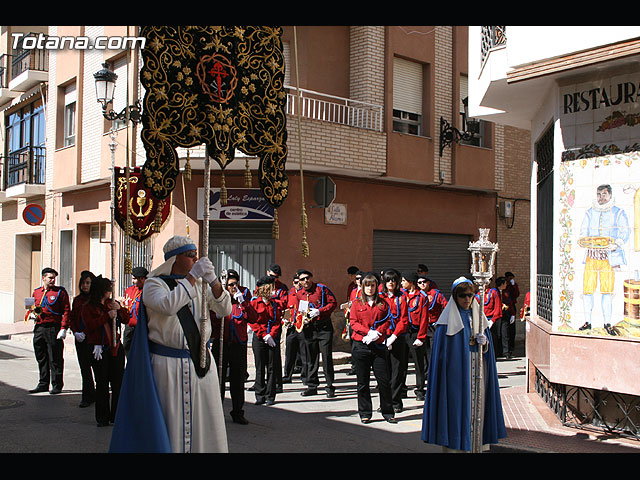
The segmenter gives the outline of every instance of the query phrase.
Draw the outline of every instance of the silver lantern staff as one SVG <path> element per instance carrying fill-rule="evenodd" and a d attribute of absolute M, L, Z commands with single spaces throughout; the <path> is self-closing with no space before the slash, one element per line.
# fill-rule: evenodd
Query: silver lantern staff
<path fill-rule="evenodd" d="M 496 253 L 498 252 L 498 244 L 490 242 L 488 238 L 490 228 L 479 228 L 479 239 L 475 242 L 470 242 L 468 249 L 471 253 L 472 258 L 471 267 L 471 273 L 478 288 L 479 306 L 479 314 L 477 318 L 473 318 L 472 328 L 473 332 L 472 343 L 475 343 L 475 337 L 482 333 L 484 306 L 484 292 L 494 273 Z M 483 356 L 487 348 L 486 343 L 484 348 L 479 344 L 476 352 L 472 352 L 472 444 L 472 453 L 482 453 L 482 436 L 484 393 Z"/>

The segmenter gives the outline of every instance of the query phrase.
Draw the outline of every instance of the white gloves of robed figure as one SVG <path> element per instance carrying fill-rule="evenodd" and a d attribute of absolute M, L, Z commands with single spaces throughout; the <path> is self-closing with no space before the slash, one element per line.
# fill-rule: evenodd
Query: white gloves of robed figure
<path fill-rule="evenodd" d="M 202 278 L 206 283 L 211 284 L 216 282 L 217 278 L 215 271 L 215 268 L 212 263 L 208 257 L 202 257 L 194 264 L 189 273 L 197 280 L 198 278 Z"/>

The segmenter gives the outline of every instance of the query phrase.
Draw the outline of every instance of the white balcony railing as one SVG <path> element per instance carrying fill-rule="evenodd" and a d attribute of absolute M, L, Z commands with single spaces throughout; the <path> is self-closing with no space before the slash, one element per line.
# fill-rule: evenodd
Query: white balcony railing
<path fill-rule="evenodd" d="M 306 118 L 330 122 L 357 128 L 372 130 L 382 132 L 382 106 L 320 93 L 300 88 L 300 115 Z M 298 91 L 297 87 L 285 86 L 288 90 L 287 99 L 286 114 L 297 115 L 298 97 Z"/>

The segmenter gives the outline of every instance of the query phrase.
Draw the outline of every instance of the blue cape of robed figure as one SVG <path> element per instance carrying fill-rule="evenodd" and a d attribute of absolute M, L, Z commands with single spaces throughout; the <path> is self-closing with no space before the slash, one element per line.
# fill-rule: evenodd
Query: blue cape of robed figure
<path fill-rule="evenodd" d="M 478 346 L 468 346 L 471 333 L 469 311 L 459 310 L 452 297 L 445 310 L 454 309 L 460 312 L 448 311 L 455 320 L 449 323 L 459 323 L 457 332 L 452 335 L 452 329 L 446 323 L 438 325 L 435 331 L 427 378 L 428 382 L 423 414 L 422 438 L 424 442 L 464 451 L 472 451 L 471 428 L 471 391 L 470 352 L 475 350 Z M 483 444 L 497 443 L 499 439 L 506 437 L 496 366 L 491 334 L 488 328 L 483 331 L 487 338 L 488 348 L 483 357 L 484 368 L 483 379 L 486 386 L 484 394 Z"/>
<path fill-rule="evenodd" d="M 109 451 L 111 453 L 171 453 L 171 448 L 168 434 L 154 379 L 150 358 L 148 340 L 148 331 L 145 308 L 141 302 L 138 321 L 136 325 L 118 402 Z"/>

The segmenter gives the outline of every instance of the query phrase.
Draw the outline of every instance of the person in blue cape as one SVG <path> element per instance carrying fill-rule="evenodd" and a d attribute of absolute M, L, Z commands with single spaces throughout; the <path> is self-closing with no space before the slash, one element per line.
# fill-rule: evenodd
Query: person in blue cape
<path fill-rule="evenodd" d="M 200 325 L 203 285 L 203 281 L 206 285 L 206 306 L 220 317 L 231 314 L 231 301 L 228 292 L 222 288 L 208 257 L 197 258 L 197 247 L 189 237 L 175 236 L 167 241 L 163 248 L 165 262 L 150 273 L 143 290 L 141 308 L 124 377 L 110 445 L 110 452 L 117 453 L 183 452 L 204 453 L 226 453 L 228 449 L 219 383 L 215 364 L 210 355 L 209 350 L 205 350 L 206 366 L 200 366 L 200 341 L 211 337 L 211 322 Z"/>
<path fill-rule="evenodd" d="M 421 437 L 424 442 L 442 446 L 445 451 L 461 451 L 470 452 L 472 448 L 472 403 L 471 352 L 477 351 L 478 346 L 483 347 L 483 374 L 484 388 L 483 392 L 482 439 L 483 449 L 505 437 L 506 433 L 501 401 L 493 346 L 488 322 L 476 297 L 473 283 L 465 277 L 460 277 L 452 284 L 452 296 L 436 324 L 428 375 L 428 383 L 423 413 L 423 420 Z M 475 337 L 474 345 L 470 345 L 473 335 L 473 324 L 480 321 L 480 331 L 485 332 Z"/>

